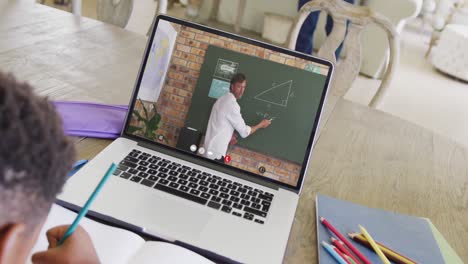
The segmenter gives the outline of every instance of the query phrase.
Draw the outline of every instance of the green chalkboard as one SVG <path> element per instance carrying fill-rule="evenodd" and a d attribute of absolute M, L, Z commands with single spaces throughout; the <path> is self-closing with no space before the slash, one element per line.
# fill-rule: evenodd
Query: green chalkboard
<path fill-rule="evenodd" d="M 247 80 L 247 86 L 242 98 L 238 100 L 243 118 L 248 125 L 255 125 L 264 118 L 273 118 L 272 124 L 268 128 L 259 130 L 255 134 L 243 139 L 239 137 L 238 144 L 246 148 L 275 157 L 302 164 L 320 102 L 327 76 L 277 63 L 214 46 L 209 46 L 201 70 L 186 121 L 186 126 L 194 128 L 205 133 L 212 106 L 224 89 L 222 84 L 229 81 L 230 76 L 237 72 L 246 74 Z"/>

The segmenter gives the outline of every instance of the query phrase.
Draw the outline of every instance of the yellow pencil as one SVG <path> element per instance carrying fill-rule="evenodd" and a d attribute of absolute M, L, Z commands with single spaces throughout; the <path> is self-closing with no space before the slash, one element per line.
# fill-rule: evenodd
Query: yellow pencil
<path fill-rule="evenodd" d="M 376 243 L 389 260 L 394 262 L 396 264 L 416 264 L 416 261 L 413 260 L 408 257 L 401 254 L 389 248 L 382 244 L 377 241 L 375 241 Z M 372 247 L 368 241 L 364 236 L 363 234 L 357 233 L 348 233 L 349 236 L 355 241 L 371 249 L 372 249 Z"/>
<path fill-rule="evenodd" d="M 359 227 L 361 231 L 371 245 L 374 250 L 377 254 L 384 264 L 390 264 L 390 263 L 386 256 L 384 255 L 379 246 L 378 246 L 370 235 L 365 228 L 360 225 L 359 226 Z"/>

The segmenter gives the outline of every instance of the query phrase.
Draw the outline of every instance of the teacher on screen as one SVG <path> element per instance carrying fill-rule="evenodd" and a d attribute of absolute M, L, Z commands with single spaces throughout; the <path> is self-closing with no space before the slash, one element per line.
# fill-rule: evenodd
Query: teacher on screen
<path fill-rule="evenodd" d="M 227 151 L 229 143 L 236 142 L 234 131 L 237 131 L 242 138 L 244 138 L 253 134 L 259 129 L 268 127 L 271 123 L 271 120 L 264 119 L 255 126 L 247 126 L 241 114 L 239 105 L 236 101 L 241 98 L 247 85 L 246 75 L 238 73 L 231 78 L 230 85 L 230 92 L 219 98 L 217 100 L 213 106 L 211 112 L 204 141 L 205 155 L 208 158 L 224 163 L 224 157 Z"/>

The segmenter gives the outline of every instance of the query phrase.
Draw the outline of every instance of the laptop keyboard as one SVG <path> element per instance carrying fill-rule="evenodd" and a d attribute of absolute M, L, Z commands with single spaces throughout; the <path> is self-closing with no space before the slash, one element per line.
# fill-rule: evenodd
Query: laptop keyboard
<path fill-rule="evenodd" d="M 224 178 L 205 172 L 153 155 L 133 149 L 119 164 L 118 168 L 113 175 L 180 197 L 238 217 L 261 224 L 265 222 L 269 209 L 274 197 L 273 194 Z"/>

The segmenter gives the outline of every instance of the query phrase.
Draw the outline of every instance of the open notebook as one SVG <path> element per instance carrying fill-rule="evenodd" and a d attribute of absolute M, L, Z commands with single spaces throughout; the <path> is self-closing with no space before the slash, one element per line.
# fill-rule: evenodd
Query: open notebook
<path fill-rule="evenodd" d="M 101 263 L 112 263 L 117 264 L 122 263 L 142 263 L 175 264 L 179 263 L 208 264 L 214 264 L 213 262 L 191 251 L 176 245 L 164 242 L 146 241 L 136 234 L 126 230 L 105 225 L 83 217 L 80 224 L 90 235 L 98 255 L 100 259 Z M 42 229 L 37 242 L 33 249 L 29 258 L 29 264 L 33 253 L 47 249 L 48 243 L 45 235 L 46 231 L 53 227 L 66 224 L 68 225 L 72 223 L 77 214 L 58 205 L 54 204 Z"/>

